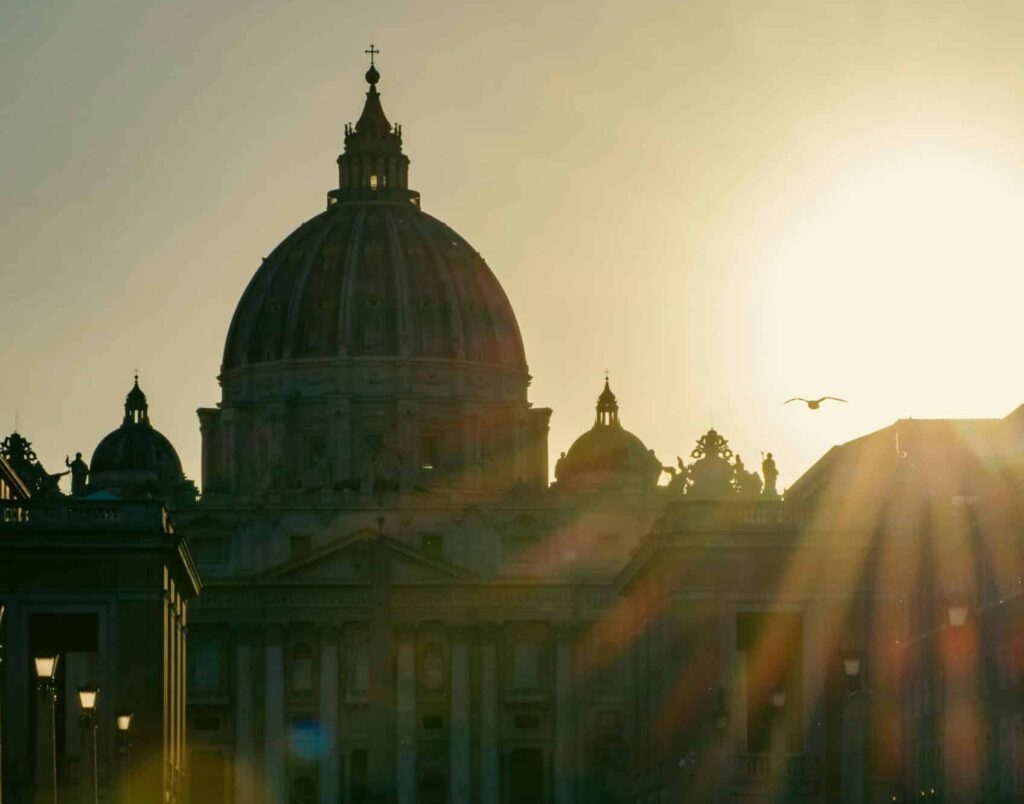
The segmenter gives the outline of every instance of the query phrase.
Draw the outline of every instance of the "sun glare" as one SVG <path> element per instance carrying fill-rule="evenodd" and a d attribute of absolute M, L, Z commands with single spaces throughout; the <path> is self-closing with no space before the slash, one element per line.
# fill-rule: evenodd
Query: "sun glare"
<path fill-rule="evenodd" d="M 780 361 L 792 388 L 854 395 L 863 403 L 888 402 L 889 415 L 1000 415 L 1021 390 L 1014 373 L 993 371 L 1018 316 L 1024 261 L 1024 179 L 1015 166 L 999 164 L 988 152 L 921 148 L 869 155 L 842 171 L 820 176 L 766 234 L 753 268 L 763 346 L 770 351 L 761 358 Z"/>

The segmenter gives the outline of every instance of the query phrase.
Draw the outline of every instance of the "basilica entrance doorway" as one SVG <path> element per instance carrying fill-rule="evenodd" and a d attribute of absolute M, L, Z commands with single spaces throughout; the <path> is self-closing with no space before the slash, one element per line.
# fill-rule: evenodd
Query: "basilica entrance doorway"
<path fill-rule="evenodd" d="M 509 756 L 509 796 L 506 804 L 534 804 L 545 800 L 545 777 L 543 752 L 539 749 L 524 749 L 513 749 Z"/>

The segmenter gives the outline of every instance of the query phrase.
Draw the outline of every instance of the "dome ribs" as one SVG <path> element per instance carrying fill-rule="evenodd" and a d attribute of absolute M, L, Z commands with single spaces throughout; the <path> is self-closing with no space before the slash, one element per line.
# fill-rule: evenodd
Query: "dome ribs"
<path fill-rule="evenodd" d="M 413 217 L 414 225 L 432 259 L 425 259 L 424 263 L 428 265 L 433 261 L 434 274 L 439 277 L 446 297 L 451 348 L 448 350 L 454 359 L 466 359 L 466 335 L 460 313 L 461 307 L 460 295 L 454 278 L 448 269 L 446 262 L 429 230 L 431 226 L 440 223 L 428 215 L 422 214 Z"/>
<path fill-rule="evenodd" d="M 284 324 L 283 358 L 308 356 L 310 350 L 307 342 L 303 342 L 299 328 L 299 312 L 311 294 L 306 294 L 309 277 L 315 263 L 323 258 L 323 244 L 333 233 L 341 220 L 339 215 L 327 215 L 327 224 L 316 234 L 311 247 L 307 248 L 298 271 L 297 279 L 292 283 Z M 311 317 L 307 317 L 307 325 L 312 324 Z M 320 319 L 322 324 L 322 313 Z"/>
<path fill-rule="evenodd" d="M 360 207 L 357 212 L 349 232 L 349 241 L 344 266 L 340 291 L 339 308 L 339 317 L 337 331 L 337 354 L 346 355 L 354 353 L 354 298 L 362 236 L 366 215 L 366 207 Z"/>
<path fill-rule="evenodd" d="M 264 262 L 244 292 L 229 330 L 222 369 L 228 371 L 245 366 L 282 360 L 355 356 L 376 356 L 451 359 L 526 370 L 521 338 L 512 309 L 496 277 L 473 247 L 448 226 L 408 203 L 339 203 L 294 231 Z"/>
<path fill-rule="evenodd" d="M 408 355 L 416 352 L 416 344 L 412 344 L 413 322 L 409 319 L 412 315 L 412 304 L 410 298 L 408 270 L 397 224 L 392 210 L 388 209 L 384 217 L 389 236 L 388 242 L 396 296 L 396 330 L 397 350 L 400 355 Z"/>

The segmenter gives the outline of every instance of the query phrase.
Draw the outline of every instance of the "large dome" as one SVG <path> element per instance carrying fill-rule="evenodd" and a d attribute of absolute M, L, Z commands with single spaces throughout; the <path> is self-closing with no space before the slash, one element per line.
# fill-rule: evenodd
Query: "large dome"
<path fill-rule="evenodd" d="M 478 252 L 452 228 L 421 210 L 419 193 L 408 188 L 409 159 L 403 152 L 401 127 L 386 120 L 377 87 L 381 75 L 371 63 L 365 103 L 357 123 L 345 126 L 344 149 L 337 159 L 338 185 L 327 193 L 327 209 L 296 228 L 264 260 L 241 297 L 227 335 L 220 377 L 222 400 L 216 408 L 201 408 L 204 494 L 363 494 L 381 490 L 455 489 L 461 492 L 503 493 L 513 488 L 541 488 L 548 482 L 547 438 L 550 409 L 533 407 L 528 400 L 529 375 L 517 321 L 503 289 Z"/>
<path fill-rule="evenodd" d="M 346 127 L 345 150 L 339 157 L 339 189 L 330 191 L 327 211 L 304 223 L 275 248 L 253 277 L 236 310 L 228 333 L 222 367 L 225 372 L 248 365 L 309 358 L 354 357 L 420 357 L 468 361 L 527 371 L 520 332 L 506 294 L 480 255 L 454 230 L 419 209 L 419 194 L 408 189 L 408 158 L 402 151 L 402 129 L 387 122 L 376 87 L 380 74 L 371 66 L 365 105 L 357 124 Z"/>
<path fill-rule="evenodd" d="M 230 327 L 223 360 L 223 370 L 282 360 L 347 356 L 391 356 L 445 358 L 489 363 L 526 370 L 520 332 L 512 309 L 498 281 L 479 254 L 456 232 L 408 201 L 357 201 L 336 203 L 292 232 L 264 261 L 241 298 Z"/>

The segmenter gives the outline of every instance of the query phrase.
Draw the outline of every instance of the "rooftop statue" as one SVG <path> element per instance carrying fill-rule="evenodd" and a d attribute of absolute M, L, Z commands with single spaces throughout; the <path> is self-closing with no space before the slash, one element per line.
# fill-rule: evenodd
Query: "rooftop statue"
<path fill-rule="evenodd" d="M 738 496 L 746 498 L 755 498 L 761 495 L 762 489 L 762 481 L 759 475 L 755 472 L 747 472 L 740 456 L 737 454 L 734 459 L 732 484 L 735 491 Z"/>
<path fill-rule="evenodd" d="M 762 465 L 762 473 L 764 480 L 763 496 L 776 499 L 779 495 L 776 487 L 778 476 L 778 471 L 772 453 L 770 452 L 765 456 L 763 454 Z"/>
<path fill-rule="evenodd" d="M 72 496 L 78 497 L 83 496 L 87 493 L 87 480 L 89 468 L 82 458 L 82 452 L 77 452 L 74 461 L 69 460 L 68 456 L 65 457 L 65 465 L 69 467 L 71 479 L 71 490 Z"/>
<path fill-rule="evenodd" d="M 67 472 L 51 474 L 44 469 L 29 441 L 16 431 L 0 442 L 0 452 L 29 489 L 33 497 L 47 498 L 61 496 L 59 481 Z"/>

